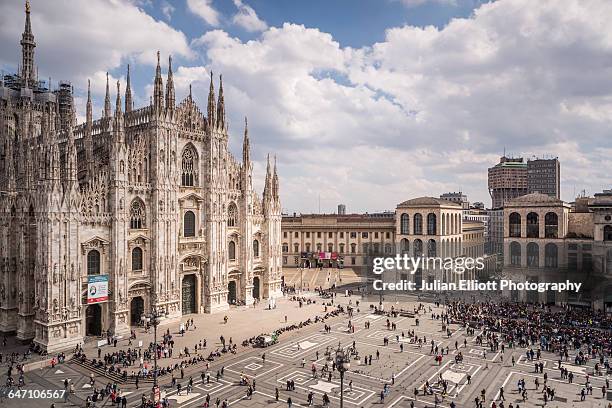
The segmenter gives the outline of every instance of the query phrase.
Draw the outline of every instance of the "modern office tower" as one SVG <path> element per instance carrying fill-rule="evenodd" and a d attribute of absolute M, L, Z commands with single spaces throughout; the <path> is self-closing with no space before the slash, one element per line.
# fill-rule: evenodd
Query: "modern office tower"
<path fill-rule="evenodd" d="M 527 177 L 528 193 L 538 193 L 545 194 L 558 199 L 560 198 L 560 164 L 558 158 L 546 159 L 535 158 L 527 161 Z"/>

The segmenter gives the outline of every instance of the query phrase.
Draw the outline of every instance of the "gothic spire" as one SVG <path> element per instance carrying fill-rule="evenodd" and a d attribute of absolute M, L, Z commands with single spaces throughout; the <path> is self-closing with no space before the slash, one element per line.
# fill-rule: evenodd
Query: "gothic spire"
<path fill-rule="evenodd" d="M 153 98 L 155 110 L 159 112 L 163 107 L 163 100 L 164 96 L 163 87 L 163 82 L 161 74 L 160 57 L 160 53 L 158 50 L 157 55 L 157 62 L 156 73 L 154 83 L 154 94 Z"/>
<path fill-rule="evenodd" d="M 125 112 L 127 113 L 132 111 L 133 106 L 131 89 L 130 72 L 130 66 L 128 63 L 127 68 L 126 88 L 125 93 Z"/>
<path fill-rule="evenodd" d="M 25 23 L 24 31 L 22 35 L 22 39 L 20 43 L 22 47 L 22 58 L 21 71 L 20 73 L 23 85 L 27 87 L 28 83 L 32 83 L 36 80 L 34 62 L 34 50 L 36 46 L 31 28 L 30 11 L 30 4 L 29 0 L 26 0 L 25 7 L 26 18 Z"/>
<path fill-rule="evenodd" d="M 274 157 L 274 166 L 272 182 L 273 186 L 273 195 L 277 200 L 279 197 L 279 180 L 277 172 L 276 158 L 276 154 Z"/>
<path fill-rule="evenodd" d="M 211 75 L 209 91 L 208 100 L 208 109 L 207 107 L 208 120 L 210 127 L 214 126 L 216 122 L 215 119 L 215 97 L 213 79 L 213 72 L 211 71 L 210 75 Z"/>
<path fill-rule="evenodd" d="M 217 105 L 217 113 L 216 117 L 217 121 L 217 126 L 222 129 L 225 127 L 225 112 L 224 97 L 223 90 L 222 75 L 220 75 L 219 95 Z"/>
<path fill-rule="evenodd" d="M 246 170 L 248 170 L 248 168 L 250 161 L 250 142 L 248 134 L 248 123 L 246 115 L 245 117 L 245 127 L 244 131 L 243 148 L 243 166 L 244 164 Z"/>
<path fill-rule="evenodd" d="M 175 106 L 175 90 L 173 81 L 172 62 L 172 58 L 173 57 L 169 56 L 169 61 L 167 78 L 166 89 L 166 106 L 168 110 L 173 110 Z"/>
<path fill-rule="evenodd" d="M 90 127 L 92 123 L 92 104 L 91 97 L 90 80 L 88 79 L 87 99 L 86 108 L 86 125 Z"/>
<path fill-rule="evenodd" d="M 75 143 L 73 128 L 73 123 L 75 116 L 74 108 L 71 110 L 69 124 L 67 128 L 68 135 L 66 149 L 66 177 L 69 182 L 72 183 L 76 182 L 77 178 L 77 151 Z"/>
<path fill-rule="evenodd" d="M 109 81 L 109 75 L 107 71 L 106 76 L 106 92 L 105 96 L 104 113 L 104 118 L 106 118 L 107 119 L 111 117 L 111 112 L 112 112 L 110 96 Z"/>
<path fill-rule="evenodd" d="M 85 149 L 87 166 L 89 175 L 91 176 L 93 172 L 93 150 L 92 129 L 93 125 L 92 112 L 92 106 L 90 84 L 90 80 L 88 80 L 88 92 L 86 108 L 86 122 L 84 140 Z"/>
<path fill-rule="evenodd" d="M 117 81 L 117 88 L 116 103 L 115 114 L 114 119 L 115 121 L 113 129 L 115 133 L 115 137 L 118 142 L 123 142 L 124 128 L 124 119 L 121 106 L 122 101 L 121 103 L 120 83 L 121 82 Z"/>
<path fill-rule="evenodd" d="M 118 79 L 117 84 L 116 104 L 115 111 L 115 116 L 117 116 L 121 115 L 122 111 L 121 104 L 120 83 L 120 82 Z"/>

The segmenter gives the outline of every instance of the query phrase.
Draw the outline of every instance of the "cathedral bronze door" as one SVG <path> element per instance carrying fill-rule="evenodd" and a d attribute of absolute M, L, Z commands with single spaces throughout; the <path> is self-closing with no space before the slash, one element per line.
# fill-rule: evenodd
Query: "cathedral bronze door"
<path fill-rule="evenodd" d="M 130 306 L 130 321 L 132 326 L 136 326 L 136 325 L 140 324 L 143 312 L 144 312 L 144 301 L 142 297 L 139 296 L 132 299 Z"/>
<path fill-rule="evenodd" d="M 237 300 L 236 293 L 236 282 L 234 281 L 230 281 L 228 285 L 228 302 L 230 305 L 236 303 L 236 298 Z"/>
<path fill-rule="evenodd" d="M 253 290 L 252 295 L 254 299 L 260 299 L 260 281 L 259 277 L 254 277 L 253 280 Z"/>
<path fill-rule="evenodd" d="M 86 311 L 86 336 L 101 336 L 102 326 L 102 313 L 101 306 L 98 304 L 88 305 Z"/>
<path fill-rule="evenodd" d="M 185 275 L 182 282 L 182 314 L 189 314 L 196 313 L 196 278 L 194 274 Z"/>

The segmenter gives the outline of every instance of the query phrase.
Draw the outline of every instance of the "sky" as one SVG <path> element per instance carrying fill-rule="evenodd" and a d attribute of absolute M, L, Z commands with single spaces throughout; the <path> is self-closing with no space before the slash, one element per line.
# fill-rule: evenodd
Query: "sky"
<path fill-rule="evenodd" d="M 584 190 L 588 196 L 612 186 L 612 27 L 609 23 L 612 1 L 602 0 L 364 0 L 175 0 L 31 0 L 32 23 L 36 44 L 35 59 L 41 79 L 68 80 L 74 85 L 78 116 L 84 118 L 87 80 L 91 78 L 95 118 L 101 115 L 106 73 L 125 84 L 126 67 L 129 63 L 136 107 L 149 104 L 158 49 L 161 53 L 164 79 L 168 56 L 172 54 L 177 100 L 183 100 L 192 84 L 194 98 L 205 113 L 210 73 L 222 74 L 232 151 L 239 158 L 245 115 L 249 124 L 257 190 L 262 191 L 267 153 L 277 156 L 284 212 L 334 212 L 338 203 L 346 203 L 348 212 L 393 210 L 398 203 L 419 196 L 437 196 L 448 191 L 463 191 L 471 201 L 491 202 L 487 189 L 487 168 L 497 163 L 502 154 L 526 157 L 558 157 L 561 163 L 562 200 L 571 201 Z M 22 0 L 0 0 L 0 69 L 14 73 L 20 60 L 20 38 L 25 17 Z"/>

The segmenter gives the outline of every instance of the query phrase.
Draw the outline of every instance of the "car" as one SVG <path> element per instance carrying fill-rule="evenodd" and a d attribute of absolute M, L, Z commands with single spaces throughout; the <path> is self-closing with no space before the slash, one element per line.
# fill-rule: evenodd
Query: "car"
<path fill-rule="evenodd" d="M 257 337 L 256 340 L 256 345 L 263 348 L 276 344 L 278 341 L 278 333 L 274 332 L 270 334 L 263 334 Z"/>

